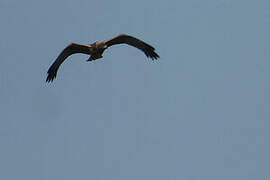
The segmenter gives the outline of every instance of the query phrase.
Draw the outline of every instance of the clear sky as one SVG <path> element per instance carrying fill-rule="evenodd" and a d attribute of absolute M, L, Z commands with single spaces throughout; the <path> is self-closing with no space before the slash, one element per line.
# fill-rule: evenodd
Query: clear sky
<path fill-rule="evenodd" d="M 166 1 L 146 0 L 129 1 L 125 0 L 66 0 L 0 0 L 0 160 L 0 179 L 11 180 L 157 180 L 269 180 L 270 152 L 270 12 L 270 0 L 171 0 Z M 60 68 L 57 79 L 51 84 L 45 83 L 46 71 L 64 47 L 71 42 L 82 43 L 91 43 L 107 39 L 122 33 L 127 33 L 143 40 L 155 47 L 161 58 L 157 61 L 153 62 L 137 49 L 124 45 L 114 46 L 104 53 L 104 58 L 94 62 L 85 62 L 89 56 L 77 54 L 70 57 Z"/>

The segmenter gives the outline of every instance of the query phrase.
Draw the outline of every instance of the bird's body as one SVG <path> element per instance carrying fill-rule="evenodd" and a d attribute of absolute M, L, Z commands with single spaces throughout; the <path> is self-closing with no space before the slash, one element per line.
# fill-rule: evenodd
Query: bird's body
<path fill-rule="evenodd" d="M 86 61 L 92 61 L 103 57 L 102 55 L 105 50 L 109 47 L 113 45 L 119 44 L 123 44 L 124 43 L 135 47 L 139 49 L 145 53 L 145 55 L 153 60 L 159 58 L 159 55 L 154 51 L 155 49 L 151 46 L 140 40 L 131 36 L 123 34 L 121 34 L 109 40 L 100 42 L 96 42 L 92 44 L 82 44 L 72 43 L 67 46 L 60 54 L 51 66 L 48 71 L 48 75 L 46 80 L 47 82 L 51 82 L 56 78 L 57 72 L 60 66 L 70 55 L 78 53 L 82 53 L 85 54 L 90 55 L 89 59 Z"/>
<path fill-rule="evenodd" d="M 90 55 L 91 55 L 87 61 L 90 61 L 98 59 L 103 57 L 102 55 L 105 50 L 106 48 L 107 50 L 107 47 L 105 43 L 103 42 L 96 42 L 90 45 Z"/>

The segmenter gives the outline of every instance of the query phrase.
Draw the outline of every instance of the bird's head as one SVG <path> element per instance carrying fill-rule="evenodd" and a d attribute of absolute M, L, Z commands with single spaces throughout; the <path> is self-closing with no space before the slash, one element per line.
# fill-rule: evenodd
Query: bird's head
<path fill-rule="evenodd" d="M 97 49 L 106 49 L 107 47 L 107 45 L 103 42 L 95 42 L 95 45 Z"/>

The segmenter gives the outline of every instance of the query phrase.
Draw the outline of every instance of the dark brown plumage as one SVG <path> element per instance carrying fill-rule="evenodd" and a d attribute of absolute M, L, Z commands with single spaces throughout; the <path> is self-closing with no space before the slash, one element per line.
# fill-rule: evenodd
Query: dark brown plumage
<path fill-rule="evenodd" d="M 56 78 L 57 72 L 61 64 L 71 55 L 77 53 L 81 53 L 90 55 L 89 59 L 86 61 L 90 61 L 98 59 L 103 57 L 102 55 L 104 51 L 105 50 L 109 47 L 113 45 L 120 44 L 127 44 L 135 47 L 139 49 L 144 52 L 147 57 L 152 59 L 153 60 L 159 58 L 159 55 L 155 52 L 155 48 L 144 42 L 134 37 L 128 35 L 122 34 L 119 35 L 110 39 L 106 41 L 100 42 L 96 42 L 92 44 L 80 44 L 72 43 L 67 46 L 60 54 L 55 61 L 50 67 L 48 71 L 48 75 L 46 81 L 47 82 L 51 82 Z"/>

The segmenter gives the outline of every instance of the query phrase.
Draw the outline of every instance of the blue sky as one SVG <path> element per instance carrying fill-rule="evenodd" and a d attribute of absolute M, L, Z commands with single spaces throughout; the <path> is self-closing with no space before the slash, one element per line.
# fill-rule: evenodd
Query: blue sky
<path fill-rule="evenodd" d="M 148 179 L 162 180 L 166 179 L 211 180 L 242 180 L 269 180 L 270 120 L 270 43 L 270 2 L 265 0 L 225 0 L 139 1 L 91 1 L 87 0 L 75 1 L 51 0 L 41 1 L 23 0 L 0 0 L 0 24 L 1 28 L 0 57 L 0 178 L 7 180 L 61 180 L 86 179 L 105 180 L 109 179 L 126 180 Z M 143 40 L 155 47 L 161 58 L 154 62 L 149 60 L 137 49 L 124 45 L 112 47 L 104 53 L 104 59 L 89 63 L 86 55 L 73 55 L 60 68 L 57 79 L 51 84 L 45 84 L 46 71 L 64 47 L 71 42 L 82 43 L 91 43 L 107 39 L 122 33 L 127 33 Z"/>

